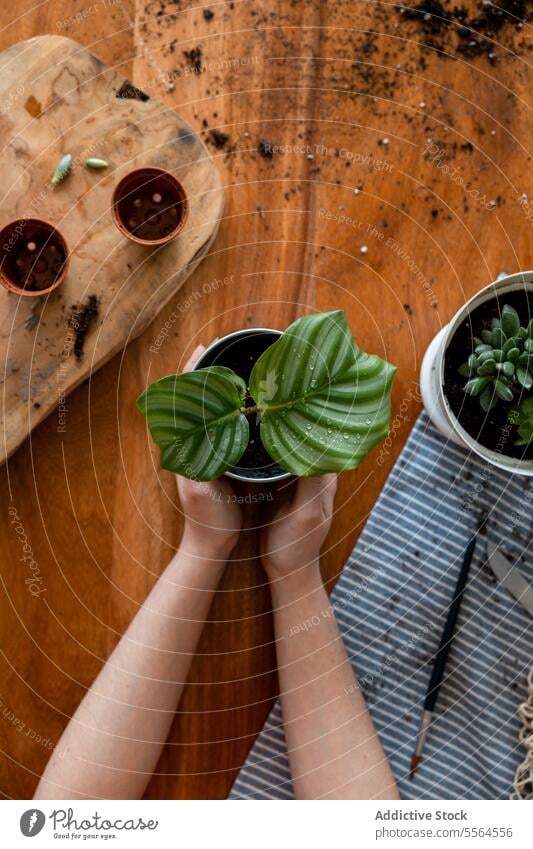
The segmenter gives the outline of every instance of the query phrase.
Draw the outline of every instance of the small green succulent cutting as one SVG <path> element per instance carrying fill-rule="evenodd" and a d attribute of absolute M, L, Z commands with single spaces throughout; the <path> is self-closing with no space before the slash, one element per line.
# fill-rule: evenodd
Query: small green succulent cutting
<path fill-rule="evenodd" d="M 469 379 L 463 389 L 468 395 L 478 396 L 481 408 L 487 412 L 501 401 L 510 405 L 533 387 L 533 318 L 527 326 L 522 326 L 519 315 L 514 308 L 507 304 L 502 308 L 501 317 L 492 319 L 491 329 L 481 330 L 481 338 L 474 337 L 474 350 L 466 362 L 459 367 L 459 374 Z"/>
<path fill-rule="evenodd" d="M 109 166 L 107 160 L 102 159 L 98 158 L 89 158 L 85 160 L 85 166 L 90 169 L 96 170 L 100 170 L 105 169 Z"/>
<path fill-rule="evenodd" d="M 533 440 L 533 397 L 527 397 L 517 407 L 513 407 L 509 416 L 510 421 L 517 427 L 519 436 L 515 443 L 518 446 L 528 446 Z"/>
<path fill-rule="evenodd" d="M 307 476 L 356 468 L 378 442 L 388 435 L 390 420 L 390 391 L 396 368 L 377 356 L 366 354 L 357 347 L 342 311 L 305 316 L 297 320 L 256 360 L 248 386 L 229 368 L 214 366 L 179 375 L 170 375 L 152 383 L 136 402 L 146 419 L 152 437 L 160 449 L 160 463 L 163 468 L 195 480 L 213 480 L 237 464 L 246 449 L 249 438 L 248 415 L 260 416 L 260 438 L 271 458 L 293 475 Z M 245 405 L 250 397 L 253 405 Z"/>
<path fill-rule="evenodd" d="M 73 160 L 72 155 L 69 153 L 63 156 L 59 161 L 52 176 L 51 181 L 53 185 L 57 185 L 65 179 L 71 172 Z"/>

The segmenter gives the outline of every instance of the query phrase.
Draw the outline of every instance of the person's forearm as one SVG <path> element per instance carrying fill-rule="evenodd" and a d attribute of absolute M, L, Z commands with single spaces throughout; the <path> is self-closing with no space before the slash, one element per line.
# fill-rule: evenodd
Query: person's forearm
<path fill-rule="evenodd" d="M 183 544 L 153 589 L 80 705 L 56 747 L 37 789 L 35 798 L 140 798 L 152 774 L 169 731 L 212 598 L 226 562 L 205 559 Z"/>
<path fill-rule="evenodd" d="M 280 689 L 285 733 L 295 794 L 298 799 L 328 798 L 333 799 L 398 799 L 394 779 L 340 637 L 334 615 L 320 577 L 319 567 L 317 563 L 299 576 L 293 575 L 271 582 Z"/>

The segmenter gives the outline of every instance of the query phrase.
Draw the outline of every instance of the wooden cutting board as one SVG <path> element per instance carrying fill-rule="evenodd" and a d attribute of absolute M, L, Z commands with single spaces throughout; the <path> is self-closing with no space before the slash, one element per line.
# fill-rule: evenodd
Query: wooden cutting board
<path fill-rule="evenodd" d="M 139 90 L 79 44 L 61 36 L 41 36 L 16 44 L 0 54 L 0 227 L 15 218 L 41 217 L 60 229 L 72 252 L 66 281 L 46 299 L 24 298 L 0 288 L 0 354 L 2 390 L 1 408 L 0 463 L 10 455 L 45 416 L 56 410 L 59 428 L 64 427 L 66 395 L 147 327 L 202 259 L 214 239 L 223 210 L 223 191 L 220 177 L 208 152 L 192 128 L 177 114 Z M 157 250 L 133 244 L 119 233 L 111 221 L 110 204 L 114 186 L 129 170 L 146 165 L 168 169 L 185 185 L 191 209 L 184 229 L 173 242 Z M 80 357 L 74 354 L 75 331 L 71 324 L 92 294 L 99 300 L 99 314 L 90 324 Z M 49 183 L 59 158 L 70 152 L 75 162 L 71 175 L 55 188 Z M 88 171 L 83 162 L 90 156 L 106 159 L 110 166 L 104 171 Z M 36 300 L 34 315 L 41 317 L 31 330 L 26 326 Z"/>

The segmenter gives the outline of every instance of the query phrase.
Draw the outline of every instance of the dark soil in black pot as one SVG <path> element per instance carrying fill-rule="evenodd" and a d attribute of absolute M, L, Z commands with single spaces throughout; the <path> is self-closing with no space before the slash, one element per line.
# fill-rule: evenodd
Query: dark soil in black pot
<path fill-rule="evenodd" d="M 481 304 L 464 320 L 455 333 L 445 353 L 444 366 L 444 391 L 453 412 L 465 430 L 482 445 L 506 456 L 528 460 L 533 460 L 533 443 L 526 447 L 514 445 L 518 435 L 515 427 L 509 428 L 508 414 L 509 406 L 500 401 L 488 414 L 481 409 L 478 398 L 466 394 L 463 390 L 466 380 L 458 374 L 458 368 L 466 361 L 474 346 L 473 336 L 480 337 L 482 329 L 490 329 L 492 318 L 500 318 L 503 305 L 508 304 L 516 309 L 520 317 L 522 325 L 527 325 L 533 316 L 533 297 L 522 290 L 517 290 Z"/>
<path fill-rule="evenodd" d="M 246 335 L 234 336 L 229 339 L 221 339 L 202 360 L 200 368 L 216 365 L 230 368 L 246 382 L 247 386 L 253 366 L 262 353 L 279 338 L 278 334 L 263 332 L 257 333 L 243 331 Z M 249 415 L 248 419 L 250 435 L 249 443 L 238 465 L 230 470 L 234 473 L 261 479 L 287 473 L 284 469 L 271 459 L 260 439 L 260 424 L 256 415 Z M 253 399 L 248 395 L 245 406 L 255 406 Z"/>

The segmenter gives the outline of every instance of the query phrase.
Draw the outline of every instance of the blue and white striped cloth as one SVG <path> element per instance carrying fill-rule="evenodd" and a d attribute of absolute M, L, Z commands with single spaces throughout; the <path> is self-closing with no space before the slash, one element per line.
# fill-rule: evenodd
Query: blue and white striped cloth
<path fill-rule="evenodd" d="M 526 677 L 533 660 L 533 620 L 494 579 L 484 562 L 487 538 L 504 546 L 505 552 L 520 565 L 523 574 L 532 582 L 533 484 L 527 479 L 502 472 L 444 440 L 422 413 L 399 458 L 331 597 L 343 638 L 404 799 L 498 799 L 510 796 L 515 770 L 525 755 L 518 741 L 519 722 L 516 709 L 526 695 Z M 479 537 L 444 680 L 421 763 L 413 782 L 407 776 L 432 663 L 467 543 L 483 513 L 488 513 L 487 534 Z M 280 705 L 276 703 L 231 791 L 231 799 L 291 799 L 293 795 L 284 738 Z"/>

